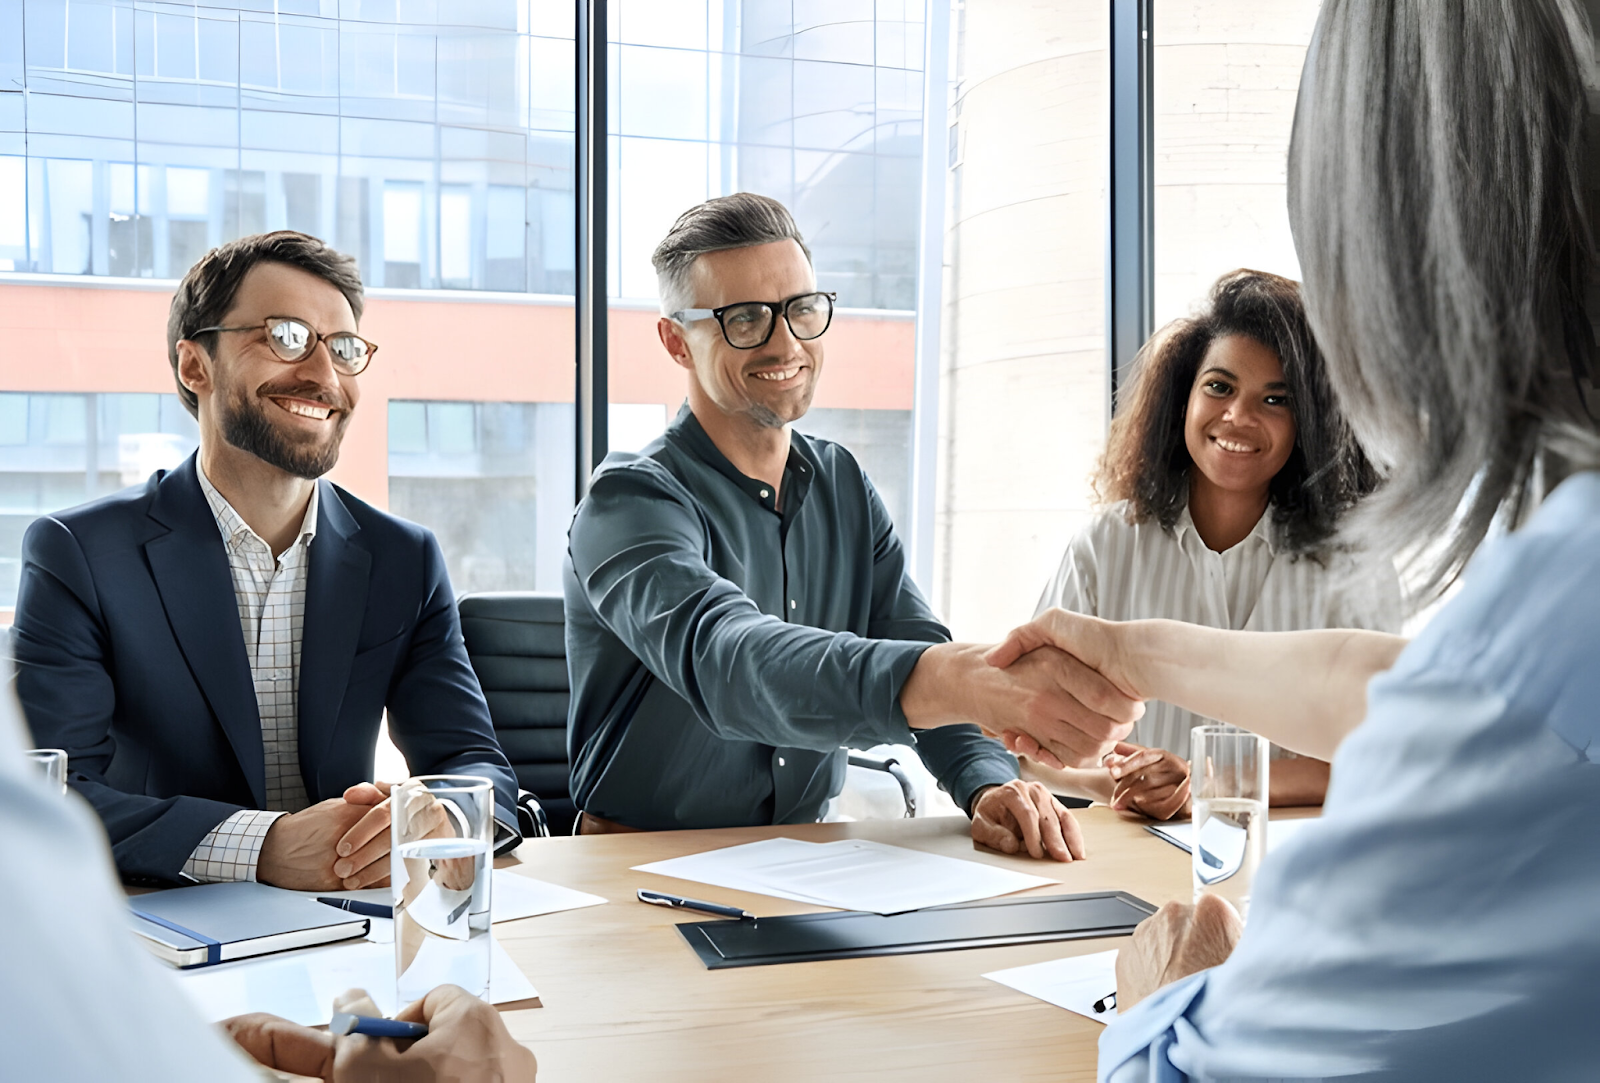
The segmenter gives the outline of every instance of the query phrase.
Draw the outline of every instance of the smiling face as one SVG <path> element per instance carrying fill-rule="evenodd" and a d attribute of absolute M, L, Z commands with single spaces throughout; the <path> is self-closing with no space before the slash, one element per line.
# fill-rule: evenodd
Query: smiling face
<path fill-rule="evenodd" d="M 1208 484 L 1229 492 L 1265 496 L 1271 481 L 1286 463 L 1295 445 L 1296 428 L 1281 363 L 1275 352 L 1251 337 L 1227 334 L 1214 340 L 1203 358 L 1189 396 L 1185 419 L 1185 444 L 1197 469 L 1190 484 Z"/>
<path fill-rule="evenodd" d="M 731 420 L 741 420 L 759 428 L 778 429 L 798 419 L 809 409 L 823 362 L 822 338 L 805 341 L 795 339 L 786 322 L 779 316 L 765 346 L 740 350 L 728 344 L 715 318 L 691 322 L 681 332 L 671 320 L 662 320 L 662 340 L 679 364 L 691 370 L 691 404 L 698 394 Z M 816 290 L 814 273 L 800 245 L 788 240 L 700 255 L 691 269 L 695 307 L 710 309 L 745 301 L 781 301 Z"/>
<path fill-rule="evenodd" d="M 217 334 L 210 354 L 188 340 L 179 344 L 180 376 L 197 397 L 203 438 L 219 439 L 295 477 L 314 479 L 329 471 L 337 461 L 341 439 L 360 394 L 357 378 L 336 372 L 323 341 L 299 362 L 287 363 L 274 356 L 261 329 Z M 283 263 L 267 262 L 254 266 L 242 279 L 231 310 L 219 322 L 219 326 L 259 328 L 268 316 L 295 316 L 325 336 L 340 331 L 357 332 L 357 323 L 347 300 L 336 286 L 310 273 Z"/>

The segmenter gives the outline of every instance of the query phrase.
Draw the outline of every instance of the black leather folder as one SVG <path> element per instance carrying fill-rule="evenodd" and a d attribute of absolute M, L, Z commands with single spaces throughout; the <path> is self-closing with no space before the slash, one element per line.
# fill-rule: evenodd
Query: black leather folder
<path fill-rule="evenodd" d="M 1033 896 L 959 904 L 890 915 L 845 911 L 742 920 L 717 920 L 678 924 L 677 929 L 708 969 L 716 969 L 873 956 L 943 951 L 1015 944 L 1129 935 L 1137 924 L 1158 908 L 1123 891 L 1055 896 Z"/>

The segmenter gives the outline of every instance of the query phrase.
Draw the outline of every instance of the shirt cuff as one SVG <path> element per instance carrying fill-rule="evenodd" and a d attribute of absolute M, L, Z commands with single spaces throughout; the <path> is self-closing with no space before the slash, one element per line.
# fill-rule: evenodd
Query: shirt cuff
<path fill-rule="evenodd" d="M 256 810 L 242 810 L 230 816 L 204 837 L 184 864 L 182 872 L 186 877 L 199 882 L 219 882 L 256 881 L 260 850 L 269 829 L 278 818 L 287 813 Z"/>
<path fill-rule="evenodd" d="M 1103 1083 L 1143 1083 L 1147 1080 L 1176 1081 L 1189 1078 L 1169 1063 L 1168 1053 L 1175 1041 L 1178 1022 L 1202 1001 L 1211 970 L 1205 970 L 1166 986 L 1111 1022 L 1101 1034 L 1099 1042 L 1099 1080 Z"/>

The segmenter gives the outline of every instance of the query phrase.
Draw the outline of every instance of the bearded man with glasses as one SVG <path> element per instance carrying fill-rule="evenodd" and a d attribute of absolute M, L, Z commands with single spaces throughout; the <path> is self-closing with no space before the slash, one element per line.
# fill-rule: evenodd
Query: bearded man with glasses
<path fill-rule="evenodd" d="M 122 876 L 143 882 L 254 880 L 302 890 L 354 889 L 388 882 L 388 784 L 371 779 L 378 726 L 387 708 L 389 731 L 413 774 L 476 774 L 495 782 L 501 843 L 516 839 L 515 777 L 494 736 L 485 700 L 466 655 L 442 554 L 431 532 L 373 508 L 326 480 L 359 397 L 359 379 L 378 349 L 356 332 L 364 295 L 355 262 L 305 234 L 282 231 L 235 240 L 205 255 L 179 285 L 168 318 L 168 353 L 179 395 L 200 426 L 200 449 L 180 466 L 109 497 L 38 520 L 26 532 L 12 641 L 18 690 L 37 744 L 68 751 L 70 784 L 100 813 Z"/>
<path fill-rule="evenodd" d="M 739 194 L 709 201 L 683 214 L 654 253 L 661 298 L 660 341 L 687 376 L 687 402 L 663 435 L 636 455 L 613 453 L 599 468 L 572 524 L 565 584 L 571 699 L 568 736 L 580 833 L 812 822 L 843 783 L 847 747 L 913 743 L 939 782 L 972 817 L 972 837 L 999 850 L 1067 861 L 1085 854 L 1077 823 L 1040 784 L 1019 782 L 1016 760 L 979 729 L 1048 732 L 1073 743 L 1084 763 L 1094 763 L 1127 733 L 1142 708 L 1063 652 L 1043 649 L 1004 671 L 986 664 L 981 647 L 953 643 L 907 574 L 905 556 L 885 507 L 860 466 L 844 447 L 790 429 L 811 407 L 836 295 L 818 290 L 808 251 L 787 209 L 765 196 Z"/>

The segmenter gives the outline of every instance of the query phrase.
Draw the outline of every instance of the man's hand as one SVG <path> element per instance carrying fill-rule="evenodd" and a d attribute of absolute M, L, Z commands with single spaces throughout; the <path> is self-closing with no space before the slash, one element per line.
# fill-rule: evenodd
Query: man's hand
<path fill-rule="evenodd" d="M 1096 767 L 1131 731 L 1133 722 L 1143 715 L 1143 696 L 1126 670 L 1113 623 L 1054 608 L 1015 630 L 984 656 L 989 665 L 1009 671 L 1034 667 L 1036 657 L 1056 664 L 1064 688 L 1095 710 L 1064 715 L 1057 720 L 1033 717 L 1014 724 L 986 727 L 1003 738 L 1008 748 L 1053 769 Z M 1100 721 L 1107 716 L 1121 724 L 1106 728 Z"/>
<path fill-rule="evenodd" d="M 277 1016 L 265 1013 L 252 1013 L 225 1019 L 218 1025 L 251 1057 L 260 1064 L 280 1072 L 326 1080 L 333 1079 L 336 1038 L 329 1033 L 296 1024 Z"/>
<path fill-rule="evenodd" d="M 963 722 L 975 723 L 993 735 L 1014 731 L 1036 735 L 1074 766 L 1094 765 L 1131 731 L 1132 725 L 1143 713 L 1143 704 L 1122 694 L 1112 683 L 1071 655 L 1052 648 L 1037 648 L 1009 660 L 1005 667 L 989 663 L 983 648 L 960 644 L 940 644 L 925 650 L 900 692 L 900 703 L 913 729 Z"/>
<path fill-rule="evenodd" d="M 411 1043 L 356 1035 L 338 1037 L 259 1012 L 227 1019 L 219 1025 L 256 1061 L 274 1070 L 323 1079 L 329 1083 L 436 1083 L 447 1080 L 463 1083 L 533 1083 L 538 1066 L 533 1054 L 510 1037 L 496 1009 L 454 985 L 441 985 L 397 1014 L 395 1019 L 428 1024 L 430 1034 Z M 382 1014 L 364 990 L 351 989 L 334 1000 L 334 1011 L 374 1016 Z"/>
<path fill-rule="evenodd" d="M 1206 894 L 1195 904 L 1170 902 L 1136 928 L 1131 943 L 1119 951 L 1116 964 L 1118 1010 L 1122 1013 L 1167 984 L 1226 961 L 1236 945 L 1244 927 L 1234 906 L 1218 896 Z"/>
<path fill-rule="evenodd" d="M 1087 857 L 1080 826 L 1071 813 L 1040 783 L 1014 780 L 982 789 L 973 805 L 971 833 L 975 841 L 1009 855 L 1024 850 L 1032 857 L 1066 862 Z"/>
<path fill-rule="evenodd" d="M 389 869 L 385 859 L 389 849 L 388 783 L 363 783 L 346 790 L 344 796 L 322 801 L 300 812 L 277 818 L 263 841 L 257 865 L 257 879 L 261 882 L 295 890 L 350 890 L 387 884 Z"/>
<path fill-rule="evenodd" d="M 1114 784 L 1111 808 L 1131 811 L 1165 821 L 1178 814 L 1188 815 L 1190 792 L 1190 770 L 1188 762 L 1170 751 L 1121 743 L 1105 762 Z"/>
<path fill-rule="evenodd" d="M 398 1020 L 427 1023 L 429 1034 L 409 1044 L 355 1035 L 339 1039 L 332 1079 L 337 1083 L 433 1083 L 437 1081 L 533 1083 L 538 1066 L 533 1053 L 512 1038 L 495 1008 L 454 985 L 441 985 L 395 1015 Z"/>

